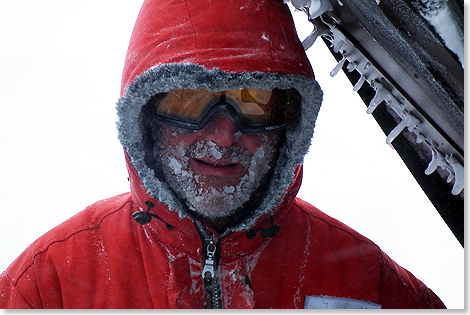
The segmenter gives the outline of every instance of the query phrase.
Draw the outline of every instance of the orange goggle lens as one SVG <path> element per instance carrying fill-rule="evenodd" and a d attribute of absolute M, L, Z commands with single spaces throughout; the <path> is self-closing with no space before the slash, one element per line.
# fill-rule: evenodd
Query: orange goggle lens
<path fill-rule="evenodd" d="M 284 127 L 300 114 L 301 95 L 295 88 L 286 90 L 280 89 L 266 90 L 245 88 L 238 90 L 229 90 L 217 92 L 210 92 L 204 89 L 197 90 L 181 89 L 171 91 L 155 103 L 157 122 L 194 130 L 201 130 L 210 120 L 216 111 L 223 110 L 230 112 L 234 121 L 239 129 L 244 132 L 259 132 L 279 129 Z"/>

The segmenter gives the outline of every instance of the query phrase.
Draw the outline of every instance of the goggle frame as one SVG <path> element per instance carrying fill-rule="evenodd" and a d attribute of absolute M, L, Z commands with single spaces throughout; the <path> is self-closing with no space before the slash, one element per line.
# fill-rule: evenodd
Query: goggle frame
<path fill-rule="evenodd" d="M 168 93 L 164 93 L 158 94 L 152 98 L 151 102 L 154 108 L 154 119 L 156 123 L 163 124 L 169 126 L 195 131 L 200 131 L 221 111 L 229 113 L 232 121 L 237 128 L 243 133 L 257 133 L 274 131 L 284 129 L 293 123 L 300 116 L 301 106 L 301 96 L 295 89 L 285 90 L 276 89 L 279 91 L 287 91 L 290 93 L 297 93 L 298 100 L 297 108 L 294 114 L 287 119 L 279 123 L 256 123 L 248 120 L 245 115 L 241 110 L 239 104 L 230 97 L 220 96 L 213 98 L 209 101 L 197 119 L 191 119 L 177 115 L 166 114 L 158 111 L 158 103 L 165 98 Z M 294 106 L 291 104 L 286 104 L 283 106 Z"/>

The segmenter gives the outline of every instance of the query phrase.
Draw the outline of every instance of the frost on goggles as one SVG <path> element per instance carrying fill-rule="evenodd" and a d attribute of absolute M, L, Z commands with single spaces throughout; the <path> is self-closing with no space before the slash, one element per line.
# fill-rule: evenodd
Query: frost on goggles
<path fill-rule="evenodd" d="M 215 114 L 219 111 L 225 111 L 230 113 L 233 121 L 241 132 L 261 132 L 281 129 L 285 127 L 299 115 L 300 111 L 301 97 L 299 92 L 294 89 L 283 90 L 279 89 L 268 90 L 244 88 L 240 90 L 231 90 L 215 92 L 210 92 L 204 89 L 199 90 L 183 89 L 174 90 L 154 99 L 154 111 L 157 122 L 172 126 L 194 130 L 199 130 L 205 127 Z"/>

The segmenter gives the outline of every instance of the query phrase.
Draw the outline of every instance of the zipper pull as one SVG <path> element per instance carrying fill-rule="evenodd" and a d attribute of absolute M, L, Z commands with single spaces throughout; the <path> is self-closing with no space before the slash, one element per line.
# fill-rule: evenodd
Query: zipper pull
<path fill-rule="evenodd" d="M 204 281 L 204 283 L 211 283 L 215 276 L 214 268 L 215 260 L 216 245 L 215 245 L 213 240 L 211 239 L 205 239 L 206 247 L 206 257 L 204 266 L 202 274 L 202 277 Z"/>
<path fill-rule="evenodd" d="M 218 263 L 216 255 L 217 247 L 216 243 L 218 242 L 217 238 L 214 239 L 211 233 L 207 231 L 199 220 L 195 219 L 194 222 L 203 242 L 203 253 L 204 267 L 202 271 L 202 277 L 205 289 L 204 300 L 204 307 L 207 309 L 223 309 L 221 284 L 220 283 L 220 277 L 217 269 L 218 267 Z"/>

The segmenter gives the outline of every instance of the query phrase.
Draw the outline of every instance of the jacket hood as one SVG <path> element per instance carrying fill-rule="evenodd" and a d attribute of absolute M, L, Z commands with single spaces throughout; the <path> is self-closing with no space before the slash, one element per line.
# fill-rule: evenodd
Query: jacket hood
<path fill-rule="evenodd" d="M 295 73 L 313 77 L 313 73 L 303 48 L 298 39 L 289 9 L 281 0 L 267 0 L 261 1 L 243 0 L 214 1 L 210 0 L 145 0 L 138 17 L 131 37 L 122 78 L 121 95 L 125 94 L 125 88 L 131 84 L 137 76 L 141 75 L 150 69 L 165 64 L 191 63 L 201 65 L 208 69 L 218 68 L 227 72 L 242 72 Z"/>
<path fill-rule="evenodd" d="M 156 94 L 182 88 L 197 89 L 205 88 L 210 91 L 249 88 L 274 89 L 297 89 L 302 97 L 302 111 L 299 121 L 288 128 L 285 133 L 286 140 L 280 149 L 264 199 L 244 220 L 231 227 L 229 231 L 237 231 L 250 228 L 260 216 L 274 211 L 300 168 L 311 141 L 314 126 L 322 98 L 321 90 L 314 78 L 311 67 L 296 33 L 288 7 L 279 0 L 254 1 L 250 0 L 216 1 L 195 0 L 179 1 L 146 0 L 139 14 L 129 46 L 122 78 L 121 96 L 117 104 L 119 140 L 125 149 L 127 167 L 138 175 L 129 178 L 140 183 L 131 183 L 131 188 L 142 185 L 147 190 L 145 194 L 132 192 L 136 203 L 142 204 L 142 200 L 150 196 L 167 206 L 170 210 L 179 212 L 180 217 L 186 216 L 185 207 L 181 200 L 176 197 L 166 182 L 158 179 L 153 168 L 146 161 L 144 135 L 140 124 L 143 106 Z"/>

